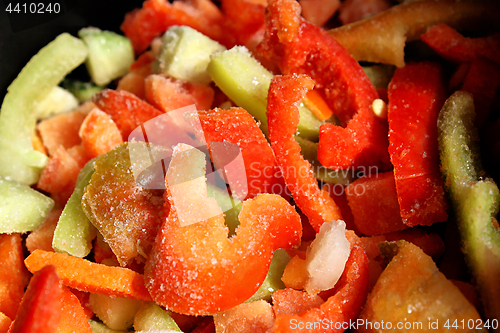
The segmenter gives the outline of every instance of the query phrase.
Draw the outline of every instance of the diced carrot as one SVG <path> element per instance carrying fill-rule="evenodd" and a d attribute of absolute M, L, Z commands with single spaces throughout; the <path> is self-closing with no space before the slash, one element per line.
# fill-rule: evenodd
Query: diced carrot
<path fill-rule="evenodd" d="M 362 234 L 369 235 L 376 235 L 405 229 L 408 227 L 403 222 L 400 215 L 400 210 L 393 171 L 382 173 L 357 179 L 346 188 L 346 195 L 354 218 L 354 222 L 357 228 Z"/>
<path fill-rule="evenodd" d="M 302 10 L 302 14 L 305 19 L 313 24 L 318 26 L 322 26 L 337 12 L 341 5 L 340 0 L 299 0 Z"/>
<path fill-rule="evenodd" d="M 31 140 L 32 144 L 34 150 L 41 152 L 43 154 L 48 155 L 48 152 L 46 148 L 43 143 L 42 139 L 38 130 L 34 130 L 31 136 Z"/>
<path fill-rule="evenodd" d="M 235 39 L 235 43 L 239 45 L 245 45 L 256 32 L 264 26 L 265 14 L 265 5 L 259 3 L 251 0 L 222 0 L 222 9 L 225 15 L 224 19 L 226 28 L 230 30 Z"/>
<path fill-rule="evenodd" d="M 186 82 L 173 78 L 169 78 L 159 75 L 152 75 L 145 79 L 145 83 L 146 101 L 166 113 L 170 111 L 194 104 L 196 105 L 196 109 L 201 111 L 210 109 L 214 98 L 214 91 L 211 87 L 196 83 Z"/>
<path fill-rule="evenodd" d="M 472 93 L 474 98 L 474 103 L 476 114 L 476 126 L 481 129 L 487 120 L 489 113 L 497 92 L 500 87 L 500 63 L 495 63 L 487 59 L 476 59 L 471 62 L 469 70 L 461 88 L 463 90 Z"/>
<path fill-rule="evenodd" d="M 412 243 L 418 246 L 428 255 L 436 258 L 441 256 L 444 251 L 444 243 L 438 234 L 429 234 L 421 229 L 415 228 L 389 233 L 381 235 L 366 237 L 361 237 L 361 243 L 366 252 L 369 259 L 371 260 L 380 255 L 380 251 L 378 247 L 378 243 L 384 241 L 391 241 L 404 240 Z"/>
<path fill-rule="evenodd" d="M 58 326 L 57 331 L 63 333 L 67 332 L 92 333 L 88 318 L 78 298 L 69 290 L 65 287 L 61 287 L 62 291 L 61 304 L 62 302 L 62 314 L 61 319 Z"/>
<path fill-rule="evenodd" d="M 339 18 L 343 25 L 351 23 L 374 16 L 390 8 L 392 3 L 388 0 L 346 0 L 341 4 L 339 11 Z"/>
<path fill-rule="evenodd" d="M 325 120 L 331 117 L 333 113 L 321 95 L 317 90 L 313 89 L 313 90 L 308 91 L 304 99 L 304 102 L 315 115 L 321 120 Z"/>
<path fill-rule="evenodd" d="M 38 249 L 46 251 L 54 251 L 52 247 L 52 242 L 55 229 L 60 216 L 62 212 L 62 209 L 57 209 L 52 211 L 51 211 L 44 222 L 40 227 L 29 234 L 26 239 L 26 246 L 29 252 L 33 252 L 34 250 Z"/>
<path fill-rule="evenodd" d="M 8 316 L 1 312 L 0 313 L 0 333 L 7 333 L 11 325 L 12 321 Z"/>
<path fill-rule="evenodd" d="M 25 264 L 29 271 L 36 272 L 48 265 L 53 265 L 63 284 L 69 287 L 88 292 L 104 294 L 109 296 L 113 296 L 129 298 L 145 301 L 152 301 L 150 296 L 144 285 L 144 280 L 142 275 L 128 269 L 119 267 L 111 267 L 91 262 L 87 260 L 71 256 L 61 253 L 53 253 L 40 250 L 36 250 L 29 256 L 25 260 Z"/>
<path fill-rule="evenodd" d="M 77 177 L 81 168 L 79 164 L 71 157 L 63 146 L 60 146 L 49 159 L 42 173 L 38 182 L 38 188 L 52 194 L 56 194 L 55 198 L 59 204 L 64 205 L 73 192 Z"/>
<path fill-rule="evenodd" d="M 12 234 L 10 235 L 4 234 L 0 236 L 0 311 L 13 320 L 15 317 L 22 299 L 24 291 L 29 279 L 29 273 L 24 266 L 23 261 L 24 257 L 20 234 Z"/>
<path fill-rule="evenodd" d="M 284 314 L 299 315 L 305 312 L 321 305 L 324 301 L 321 297 L 317 295 L 309 294 L 307 292 L 296 290 L 289 288 L 277 290 L 273 293 L 272 297 L 273 303 L 273 309 L 276 315 L 276 316 Z"/>
<path fill-rule="evenodd" d="M 93 96 L 94 103 L 103 111 L 109 115 L 118 127 L 122 135 L 123 140 L 127 141 L 130 134 L 133 130 L 149 120 L 154 118 L 163 114 L 163 113 L 131 93 L 124 91 L 118 91 L 107 89 Z"/>
<path fill-rule="evenodd" d="M 63 114 L 41 121 L 37 126 L 44 145 L 48 148 L 49 155 L 53 155 L 61 145 L 66 149 L 70 148 L 81 143 L 78 133 L 79 129 L 87 114 L 79 111 L 75 111 Z"/>
<path fill-rule="evenodd" d="M 213 17 L 215 8 L 211 7 L 209 12 L 204 12 L 202 5 L 197 8 L 185 3 L 177 1 L 171 4 L 165 0 L 148 0 L 144 2 L 143 7 L 126 14 L 125 19 L 120 28 L 131 41 L 136 55 L 141 54 L 150 44 L 153 39 L 167 30 L 169 26 L 178 25 L 186 25 L 195 29 L 211 38 L 224 43 L 223 40 L 227 38 L 227 33 L 224 32 L 218 19 Z"/>
<path fill-rule="evenodd" d="M 67 149 L 68 156 L 69 154 L 77 163 L 80 167 L 81 169 L 90 159 L 85 150 L 84 145 L 80 144 Z"/>
<path fill-rule="evenodd" d="M 476 38 L 469 38 L 465 37 L 451 27 L 443 23 L 440 23 L 429 28 L 419 37 L 423 41 L 439 54 L 443 57 L 451 61 L 458 62 L 470 62 L 479 58 L 483 57 L 500 64 L 500 33 L 488 37 Z"/>
<path fill-rule="evenodd" d="M 122 77 L 118 83 L 117 88 L 118 91 L 121 90 L 127 91 L 137 96 L 138 98 L 145 99 L 145 81 L 146 77 L 152 73 L 151 67 L 152 63 L 155 59 L 152 50 L 144 53 L 131 65 L 130 70 L 126 75 Z"/>
<path fill-rule="evenodd" d="M 306 262 L 303 258 L 301 258 L 297 255 L 290 260 L 286 266 L 281 279 L 287 288 L 299 289 L 303 289 L 308 279 L 308 275 L 307 271 Z"/>
<path fill-rule="evenodd" d="M 264 333 L 272 328 L 274 321 L 274 315 L 272 307 L 269 303 L 263 300 L 247 303 L 243 303 L 223 312 L 218 313 L 214 315 L 214 320 L 216 331 L 217 332 L 248 333 Z"/>
<path fill-rule="evenodd" d="M 124 141 L 118 128 L 111 118 L 107 114 L 96 108 L 89 113 L 80 128 L 79 134 L 82 140 L 82 144 L 87 154 L 91 158 L 93 158 L 106 153 Z"/>
<path fill-rule="evenodd" d="M 43 333 L 56 332 L 62 316 L 62 290 L 59 279 L 53 266 L 45 266 L 34 274 L 22 299 L 21 305 L 9 331 L 11 333 Z"/>

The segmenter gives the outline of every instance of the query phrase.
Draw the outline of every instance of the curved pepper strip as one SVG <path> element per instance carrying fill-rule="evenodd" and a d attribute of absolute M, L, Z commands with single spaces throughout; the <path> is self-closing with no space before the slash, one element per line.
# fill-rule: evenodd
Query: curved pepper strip
<path fill-rule="evenodd" d="M 301 148 L 294 138 L 299 120 L 298 104 L 308 90 L 312 89 L 314 84 L 313 80 L 304 75 L 290 75 L 288 76 L 275 76 L 271 81 L 268 97 L 267 113 L 269 130 L 269 139 L 286 184 L 291 192 L 295 201 L 305 215 L 309 218 L 309 222 L 317 232 L 323 223 L 334 220 L 342 219 L 340 210 L 327 191 L 320 191 L 310 163 L 303 158 L 300 152 Z"/>
<path fill-rule="evenodd" d="M 316 88 L 320 90 L 334 113 L 339 116 L 345 128 L 326 123 L 321 126 L 318 153 L 318 158 L 323 165 L 333 169 L 374 166 L 384 169 L 391 169 L 387 149 L 387 125 L 385 121 L 375 116 L 371 109 L 371 104 L 378 96 L 377 91 L 359 64 L 338 42 L 322 29 L 307 22 L 300 18 L 298 4 L 290 0 L 269 1 L 265 38 L 259 46 L 259 53 L 267 59 L 278 63 L 283 74 L 307 74 L 314 80 Z"/>
<path fill-rule="evenodd" d="M 344 331 L 349 328 L 347 324 L 356 318 L 360 311 L 365 301 L 368 290 L 368 259 L 365 252 L 360 246 L 354 245 L 352 249 L 343 274 L 332 291 L 334 294 L 318 307 L 312 309 L 300 315 L 281 314 L 276 317 L 274 328 L 274 333 L 295 332 L 318 332 L 317 326 L 312 328 L 313 323 L 321 323 L 324 329 L 320 332 L 332 332 L 339 333 Z M 295 327 L 300 329 L 291 329 Z"/>
<path fill-rule="evenodd" d="M 194 207 L 199 211 L 199 205 L 192 204 L 201 201 L 207 203 L 202 209 L 211 210 L 210 199 L 202 194 L 206 189 L 200 189 L 198 182 L 196 188 L 188 189 L 181 195 L 181 203 L 177 206 L 174 194 L 178 186 L 188 186 L 197 179 L 186 180 L 186 178 L 193 178 L 193 174 L 199 175 L 205 164 L 204 154 L 196 150 L 176 147 L 167 174 L 167 190 L 164 197 L 171 203 L 169 213 L 157 237 L 156 242 L 145 268 L 146 285 L 155 302 L 175 312 L 190 315 L 209 315 L 229 309 L 248 300 L 258 289 L 266 277 L 273 253 L 278 248 L 287 248 L 299 244 L 302 232 L 300 217 L 293 207 L 284 199 L 278 195 L 262 194 L 252 199 L 246 200 L 239 215 L 240 225 L 236 231 L 236 235 L 228 240 L 228 231 L 221 213 L 204 221 L 182 226 L 182 212 L 179 208 Z M 189 164 L 194 165 L 188 172 L 183 174 L 185 167 L 172 170 L 172 164 L 185 166 L 176 162 L 177 157 L 189 160 Z M 170 177 L 180 175 L 180 179 L 174 179 L 174 185 L 169 181 Z M 196 157 L 196 152 L 200 153 L 202 158 Z M 189 216 L 196 213 L 187 211 Z"/>
<path fill-rule="evenodd" d="M 441 67 L 435 63 L 423 62 L 407 64 L 404 68 L 397 69 L 388 88 L 389 104 L 388 108 L 389 132 L 389 151 L 394 168 L 394 173 L 400 209 L 400 213 L 404 223 L 409 226 L 420 225 L 430 225 L 436 222 L 442 222 L 447 220 L 447 203 L 444 191 L 442 178 L 439 167 L 438 134 L 437 121 L 439 113 L 445 99 L 445 89 L 442 79 Z"/>

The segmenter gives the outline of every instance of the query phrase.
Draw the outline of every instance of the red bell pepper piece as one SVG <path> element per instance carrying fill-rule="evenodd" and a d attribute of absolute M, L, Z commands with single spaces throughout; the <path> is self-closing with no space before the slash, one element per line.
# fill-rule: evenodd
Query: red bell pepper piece
<path fill-rule="evenodd" d="M 177 25 L 184 25 L 189 26 L 207 36 L 224 44 L 228 37 L 221 25 L 222 15 L 215 5 L 206 0 L 191 1 L 190 5 L 178 0 L 171 4 L 166 0 L 146 0 L 141 9 L 137 9 L 127 14 L 120 28 L 131 41 L 136 55 L 141 54 L 150 44 L 153 39 L 166 31 L 170 26 Z"/>
<path fill-rule="evenodd" d="M 469 92 L 473 94 L 476 117 L 475 121 L 478 128 L 482 128 L 487 119 L 498 90 L 500 87 L 500 62 L 496 63 L 487 59 L 478 58 L 472 61 L 467 75 L 464 80 L 461 90 Z"/>
<path fill-rule="evenodd" d="M 354 218 L 354 222 L 359 232 L 365 235 L 378 235 L 401 230 L 408 228 L 408 226 L 404 224 L 400 215 L 400 210 L 393 171 L 381 173 L 372 176 L 362 177 L 347 186 L 345 192 Z"/>
<path fill-rule="evenodd" d="M 389 157 L 387 151 L 387 125 L 385 121 L 375 116 L 371 109 L 371 104 L 378 96 L 376 90 L 360 66 L 338 42 L 324 31 L 300 18 L 300 6 L 293 0 L 276 0 L 269 2 L 266 24 L 266 34 L 263 41 L 259 46 L 259 52 L 264 58 L 278 63 L 283 74 L 307 74 L 314 80 L 316 88 L 320 90 L 332 110 L 341 120 L 345 128 L 326 123 L 321 126 L 318 153 L 319 161 L 325 166 L 334 169 L 367 166 L 377 166 L 384 169 L 390 168 Z"/>
<path fill-rule="evenodd" d="M 313 174 L 311 166 L 300 154 L 301 148 L 294 138 L 299 120 L 299 113 L 297 104 L 313 86 L 313 81 L 305 75 L 290 75 L 288 76 L 275 76 L 271 81 L 268 97 L 267 113 L 269 130 L 269 139 L 277 161 L 286 184 L 292 194 L 295 201 L 302 211 L 308 218 L 311 225 L 318 232 L 321 225 L 325 222 L 342 219 L 340 210 L 327 191 L 320 190 L 316 179 Z"/>
<path fill-rule="evenodd" d="M 446 97 L 440 67 L 433 63 L 412 63 L 403 68 L 397 69 L 390 83 L 388 92 L 389 100 L 388 114 L 389 124 L 389 150 L 393 164 L 401 216 L 404 223 L 410 226 L 419 225 L 430 225 L 436 222 L 446 221 L 447 217 L 446 209 L 447 204 L 443 188 L 443 182 L 439 166 L 439 157 L 437 135 L 437 117 Z"/>
<path fill-rule="evenodd" d="M 99 108 L 110 116 L 117 126 L 121 133 L 124 141 L 129 141 L 131 136 L 137 140 L 170 147 L 180 142 L 184 142 L 190 144 L 194 144 L 192 139 L 188 136 L 184 129 L 178 126 L 172 118 L 134 95 L 125 91 L 118 91 L 107 89 L 93 96 L 93 101 Z M 140 131 L 135 130 L 139 127 L 141 127 Z"/>
<path fill-rule="evenodd" d="M 280 196 L 271 194 L 262 194 L 252 199 L 245 200 L 239 216 L 240 224 L 236 231 L 236 235 L 228 240 L 228 229 L 224 224 L 222 211 L 212 199 L 206 197 L 206 191 L 201 184 L 191 185 L 204 175 L 205 157 L 203 153 L 186 145 L 180 145 L 175 147 L 166 177 L 167 187 L 164 198 L 170 205 L 168 215 L 158 235 L 145 267 L 145 283 L 152 297 L 155 302 L 177 313 L 192 315 L 206 315 L 224 311 L 244 302 L 254 294 L 265 279 L 273 253 L 278 248 L 288 248 L 299 244 L 302 231 L 300 217 L 292 206 Z M 199 214 L 199 204 L 204 204 L 204 212 L 210 211 L 213 215 Z M 185 226 L 186 218 L 190 220 L 193 215 L 197 215 L 196 219 Z"/>
<path fill-rule="evenodd" d="M 150 120 L 163 114 L 163 113 L 134 95 L 126 91 L 117 91 L 108 89 L 93 95 L 93 102 L 103 111 L 109 115 L 118 127 L 122 135 L 124 141 L 127 141 L 130 134 L 137 127 Z"/>
<path fill-rule="evenodd" d="M 62 301 L 63 291 L 58 277 L 53 266 L 46 266 L 34 274 L 23 297 L 18 313 L 9 330 L 12 333 L 22 333 L 26 332 L 35 333 L 39 333 L 56 332 L 62 317 Z"/>
<path fill-rule="evenodd" d="M 230 29 L 237 45 L 246 45 L 253 35 L 264 26 L 265 16 L 265 5 L 251 0 L 222 0 L 221 4 L 225 17 L 226 29 Z"/>
<path fill-rule="evenodd" d="M 323 331 L 341 333 L 350 327 L 346 324 L 355 319 L 361 310 L 367 296 L 368 290 L 368 259 L 365 252 L 362 247 L 354 245 L 351 249 L 351 253 L 347 262 L 342 276 L 333 289 L 328 292 L 332 295 L 322 304 L 300 315 L 280 314 L 277 315 L 274 329 L 274 333 L 293 332 L 318 332 L 318 327 L 313 327 L 314 323 L 322 323 L 329 326 Z"/>
<path fill-rule="evenodd" d="M 429 28 L 426 32 L 419 37 L 423 41 L 439 54 L 443 57 L 451 61 L 458 62 L 468 62 L 483 57 L 500 64 L 500 32 L 489 37 L 475 38 L 466 38 L 454 29 L 445 24 L 439 24 Z"/>
<path fill-rule="evenodd" d="M 285 185 L 278 166 L 276 164 L 274 154 L 265 137 L 252 116 L 248 112 L 241 108 L 232 108 L 229 110 L 215 109 L 210 111 L 202 111 L 197 113 L 201 128 L 196 133 L 197 137 L 202 141 L 206 143 L 213 157 L 214 152 L 210 144 L 216 142 L 229 142 L 235 144 L 240 148 L 245 166 L 245 170 L 234 170 L 237 173 L 246 175 L 246 188 L 241 188 L 242 191 L 249 191 L 245 198 L 251 198 L 261 193 L 266 193 L 285 194 Z M 239 199 L 237 188 L 231 187 L 234 196 L 235 194 Z M 239 174 L 235 174 L 233 179 L 239 178 Z M 231 174 L 226 175 L 231 179 Z"/>

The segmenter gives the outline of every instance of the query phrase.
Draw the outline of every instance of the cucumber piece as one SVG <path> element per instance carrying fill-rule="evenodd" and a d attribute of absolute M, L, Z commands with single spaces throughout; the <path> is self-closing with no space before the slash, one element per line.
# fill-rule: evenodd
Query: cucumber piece
<path fill-rule="evenodd" d="M 244 46 L 236 46 L 229 50 L 212 54 L 207 70 L 215 83 L 232 101 L 249 112 L 255 118 L 259 121 L 261 129 L 266 136 L 268 132 L 267 115 L 267 97 L 270 84 L 273 75 L 256 60 Z M 304 138 L 315 141 L 319 138 L 319 128 L 322 122 L 301 102 L 299 107 L 300 119 L 298 126 L 299 135 Z"/>
<path fill-rule="evenodd" d="M 256 292 L 246 303 L 262 300 L 270 301 L 272 297 L 272 293 L 277 290 L 284 289 L 285 286 L 281 279 L 286 266 L 291 259 L 285 249 L 279 249 L 274 252 L 270 265 L 268 272 L 264 281 Z"/>
<path fill-rule="evenodd" d="M 485 174 L 482 168 L 479 150 L 477 130 L 474 126 L 475 113 L 472 94 L 458 90 L 445 102 L 438 119 L 439 143 L 441 158 L 441 168 L 457 219 L 463 246 L 462 247 L 467 262 L 475 278 L 482 300 L 487 318 L 500 318 L 500 253 L 500 230 L 493 223 L 497 223 L 495 217 L 499 210 L 500 198 L 499 190 L 496 184 L 490 179 L 483 179 Z"/>
<path fill-rule="evenodd" d="M 78 33 L 79 37 L 83 40 L 89 51 L 88 57 L 85 63 L 88 71 L 93 82 L 99 85 L 106 85 L 113 80 L 126 74 L 134 60 L 134 52 L 130 40 L 126 37 L 110 31 L 102 31 L 99 29 L 90 27 L 81 29 Z"/>
<path fill-rule="evenodd" d="M 45 99 L 54 87 L 70 72 L 84 61 L 87 55 L 87 50 L 84 44 L 78 39 L 64 32 L 39 51 L 28 63 L 9 87 L 0 111 L 0 155 L 5 163 L 0 163 L 0 176 L 7 177 L 18 182 L 30 185 L 36 183 L 43 168 L 48 160 L 47 156 L 33 149 L 31 136 L 35 128 L 37 118 L 36 105 Z"/>
<path fill-rule="evenodd" d="M 211 82 L 211 78 L 207 72 L 207 67 L 210 61 L 211 54 L 217 51 L 222 51 L 226 49 L 224 46 L 188 26 L 171 26 L 165 33 L 162 38 L 162 44 L 159 56 L 158 63 L 160 72 L 179 79 L 202 84 L 207 84 Z"/>
<path fill-rule="evenodd" d="M 239 224 L 238 214 L 241 210 L 242 206 L 242 202 L 228 194 L 227 192 L 212 184 L 207 182 L 207 193 L 208 197 L 213 197 L 221 208 L 224 213 L 225 223 L 229 230 L 229 235 L 234 235 L 235 231 Z"/>
<path fill-rule="evenodd" d="M 319 180 L 325 183 L 330 184 L 338 184 L 346 186 L 354 181 L 354 176 L 352 170 L 347 169 L 343 170 L 337 170 L 329 169 L 323 166 L 319 161 L 317 157 L 318 143 L 316 143 L 298 136 L 295 136 L 295 139 L 301 148 L 301 153 L 306 160 L 311 164 L 315 177 Z"/>
<path fill-rule="evenodd" d="M 32 189 L 29 186 L 8 180 L 0 177 L 0 233 L 23 233 L 37 229 L 45 220 L 48 214 L 52 209 L 54 205 L 54 201 L 41 193 Z"/>
<path fill-rule="evenodd" d="M 126 330 L 131 327 L 134 321 L 134 317 L 143 303 L 141 301 L 119 297 L 112 297 L 105 295 L 91 293 L 89 297 L 89 304 L 91 309 L 102 322 L 108 327 L 115 330 Z"/>
<path fill-rule="evenodd" d="M 181 332 L 179 327 L 170 315 L 169 312 L 163 309 L 159 306 L 154 303 L 145 302 L 136 314 L 134 320 L 134 327 L 135 331 L 168 330 L 174 331 Z"/>
<path fill-rule="evenodd" d="M 91 82 L 84 82 L 76 80 L 65 79 L 62 84 L 63 87 L 73 94 L 80 103 L 82 103 L 90 100 L 93 95 L 103 90 L 106 87 L 103 85 L 96 85 Z"/>
<path fill-rule="evenodd" d="M 52 116 L 71 111 L 79 106 L 79 102 L 75 96 L 69 91 L 58 86 L 55 86 L 50 92 L 46 98 L 36 105 L 35 112 L 38 119 L 43 119 L 48 118 Z"/>
<path fill-rule="evenodd" d="M 111 329 L 104 324 L 94 320 L 90 319 L 88 319 L 88 321 L 91 327 L 92 332 L 95 333 L 126 333 L 129 331 L 123 330 L 115 330 Z"/>
<path fill-rule="evenodd" d="M 74 256 L 82 258 L 88 255 L 92 248 L 92 241 L 96 235 L 96 229 L 90 222 L 84 212 L 81 204 L 83 195 L 85 188 L 89 183 L 94 171 L 94 160 L 91 160 L 83 167 L 79 174 L 74 191 L 63 209 L 55 230 L 52 245 L 53 249 L 58 252 L 62 252 Z"/>

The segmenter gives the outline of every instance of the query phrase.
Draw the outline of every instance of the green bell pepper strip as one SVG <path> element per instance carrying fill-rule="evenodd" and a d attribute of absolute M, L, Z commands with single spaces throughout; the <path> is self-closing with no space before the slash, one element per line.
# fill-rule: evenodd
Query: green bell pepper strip
<path fill-rule="evenodd" d="M 485 178 L 480 159 L 478 143 L 478 134 L 474 124 L 475 114 L 472 94 L 462 91 L 457 91 L 445 103 L 442 109 L 438 120 L 439 140 L 441 155 L 441 168 L 457 219 L 462 241 L 462 248 L 469 266 L 475 278 L 484 307 L 486 316 L 491 319 L 500 318 L 500 254 L 500 232 L 495 217 L 499 210 L 500 196 L 499 189 L 493 180 Z"/>
<path fill-rule="evenodd" d="M 64 32 L 37 53 L 28 63 L 8 88 L 8 92 L 5 96 L 0 113 L 0 154 L 5 163 L 0 163 L 0 175 L 7 178 L 29 185 L 36 183 L 43 168 L 48 160 L 47 156 L 33 149 L 31 136 L 35 128 L 37 118 L 36 107 L 65 76 L 84 61 L 87 55 L 87 50 L 82 41 Z"/>

